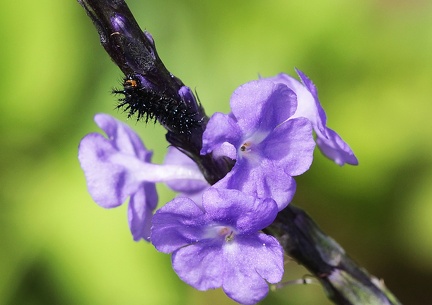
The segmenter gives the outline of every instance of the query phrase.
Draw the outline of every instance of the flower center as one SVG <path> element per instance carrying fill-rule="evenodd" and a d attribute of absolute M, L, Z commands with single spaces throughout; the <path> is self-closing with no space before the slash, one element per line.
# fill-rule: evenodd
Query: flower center
<path fill-rule="evenodd" d="M 254 158 L 253 155 L 259 154 L 259 145 L 267 136 L 269 134 L 261 131 L 256 131 L 251 135 L 247 137 L 245 137 L 243 143 L 238 149 L 238 155 L 241 157 Z"/>
<path fill-rule="evenodd" d="M 245 152 L 249 152 L 251 149 L 251 142 L 246 142 L 242 144 L 240 148 L 240 151 Z"/>
<path fill-rule="evenodd" d="M 219 236 L 223 236 L 225 237 L 225 241 L 228 242 L 232 241 L 234 238 L 234 234 L 235 234 L 233 229 L 229 227 L 220 227 L 218 233 Z"/>
<path fill-rule="evenodd" d="M 235 229 L 229 226 L 223 225 L 213 225 L 208 228 L 206 234 L 204 235 L 208 238 L 222 238 L 226 241 L 224 242 L 229 242 L 233 241 L 234 238 L 236 233 Z"/>
<path fill-rule="evenodd" d="M 238 148 L 238 161 L 244 158 L 253 164 L 254 164 L 258 166 L 260 161 L 260 159 L 259 154 L 260 156 L 259 148 L 257 147 L 257 143 L 260 143 L 255 141 L 256 140 L 251 138 L 245 141 L 244 141 L 242 145 Z"/>

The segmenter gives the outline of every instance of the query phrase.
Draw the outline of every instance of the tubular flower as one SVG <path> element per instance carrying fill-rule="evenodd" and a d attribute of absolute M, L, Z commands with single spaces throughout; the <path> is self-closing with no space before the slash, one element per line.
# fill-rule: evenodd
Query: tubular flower
<path fill-rule="evenodd" d="M 295 180 L 291 177 L 299 175 L 308 170 L 312 162 L 315 144 L 312 134 L 311 122 L 305 117 L 293 117 L 297 108 L 297 101 L 296 94 L 284 84 L 278 84 L 269 80 L 256 80 L 240 86 L 233 94 L 230 101 L 231 113 L 227 114 L 217 113 L 212 116 L 203 135 L 203 146 L 200 154 L 206 154 L 211 152 L 215 155 L 229 157 L 236 160 L 234 167 L 223 179 L 216 183 L 214 187 L 233 189 L 237 189 L 260 198 L 272 197 L 277 203 L 279 210 L 283 209 L 293 198 L 296 187 Z"/>
<path fill-rule="evenodd" d="M 282 279 L 283 271 L 283 249 L 274 237 L 261 233 L 260 230 L 271 224 L 277 215 L 278 209 L 275 201 L 269 198 L 265 199 L 258 199 L 236 190 L 211 188 L 203 194 L 202 206 L 187 198 L 176 198 L 157 211 L 153 218 L 152 241 L 157 250 L 167 253 L 172 253 L 172 263 L 175 271 L 183 281 L 200 290 L 206 290 L 221 287 L 229 297 L 242 304 L 255 304 L 266 296 L 269 290 L 267 282 L 276 283 Z"/>
<path fill-rule="evenodd" d="M 196 184 L 205 185 L 205 180 L 196 166 L 188 164 L 167 165 L 159 165 L 150 163 L 152 154 L 144 145 L 136 133 L 125 124 L 106 114 L 97 114 L 94 121 L 106 134 L 108 138 L 98 133 L 91 133 L 84 137 L 79 146 L 79 160 L 87 181 L 87 185 L 90 195 L 97 204 L 105 208 L 111 208 L 119 206 L 129 197 L 128 218 L 130 227 L 134 240 L 144 239 L 148 241 L 150 236 L 151 219 L 158 200 L 155 184 L 156 182 L 179 181 L 183 179 L 192 180 Z"/>

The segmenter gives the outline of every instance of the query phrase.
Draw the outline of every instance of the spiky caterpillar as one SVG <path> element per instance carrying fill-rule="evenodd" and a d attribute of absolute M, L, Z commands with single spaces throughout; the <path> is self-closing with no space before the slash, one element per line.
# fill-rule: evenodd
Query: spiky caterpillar
<path fill-rule="evenodd" d="M 123 89 L 114 89 L 112 94 L 120 94 L 124 96 L 119 100 L 118 108 L 128 112 L 128 118 L 137 115 L 137 120 L 143 119 L 147 123 L 150 121 L 158 121 L 169 130 L 180 133 L 190 133 L 191 129 L 198 126 L 200 122 L 195 118 L 196 114 L 190 106 L 178 97 L 176 99 L 164 93 L 160 89 L 156 90 L 149 88 L 148 84 L 143 84 L 139 76 L 129 75 L 124 78 L 123 85 Z"/>

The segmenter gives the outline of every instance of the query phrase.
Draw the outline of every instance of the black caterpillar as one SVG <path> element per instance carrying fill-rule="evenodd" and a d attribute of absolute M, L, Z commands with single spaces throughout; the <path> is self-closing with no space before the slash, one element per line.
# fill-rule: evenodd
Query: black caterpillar
<path fill-rule="evenodd" d="M 137 114 L 137 120 L 143 119 L 147 123 L 150 121 L 158 121 L 170 131 L 183 134 L 190 133 L 191 129 L 199 126 L 200 121 L 196 119 L 196 114 L 186 102 L 182 100 L 180 96 L 176 99 L 160 92 L 143 86 L 139 78 L 132 76 L 126 76 L 123 82 L 123 90 L 114 89 L 112 94 L 121 94 L 125 96 L 120 99 L 117 108 L 123 110 L 128 113 L 129 118 Z"/>

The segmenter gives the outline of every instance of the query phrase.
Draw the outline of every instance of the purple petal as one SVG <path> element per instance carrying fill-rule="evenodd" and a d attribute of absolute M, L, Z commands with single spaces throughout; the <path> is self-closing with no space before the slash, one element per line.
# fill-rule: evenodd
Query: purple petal
<path fill-rule="evenodd" d="M 250 208 L 246 209 L 240 216 L 236 224 L 236 227 L 238 231 L 238 234 L 250 234 L 259 231 L 272 224 L 276 217 L 278 212 L 278 207 L 275 201 L 271 198 L 266 198 L 264 199 L 255 199 L 255 201 L 249 202 Z"/>
<path fill-rule="evenodd" d="M 149 162 L 153 153 L 146 148 L 137 134 L 127 125 L 106 114 L 96 114 L 94 119 L 98 126 L 106 133 L 114 148 L 123 153 L 126 154 L 135 156 L 143 161 Z"/>
<path fill-rule="evenodd" d="M 255 197 L 233 189 L 219 189 L 213 186 L 203 194 L 203 206 L 208 218 L 214 222 L 224 225 L 229 225 L 235 228 L 238 234 L 242 234 L 250 232 L 256 232 L 270 225 L 274 220 L 278 212 L 276 202 L 270 198 L 264 199 L 259 199 Z"/>
<path fill-rule="evenodd" d="M 88 134 L 81 142 L 79 148 L 79 159 L 85 174 L 89 191 L 94 201 L 103 207 L 108 208 L 119 206 L 130 196 L 139 190 L 143 183 L 148 183 L 189 180 L 202 185 L 206 183 L 203 176 L 196 166 L 170 165 L 158 165 L 150 163 L 151 152 L 147 150 L 137 135 L 125 124 L 107 115 L 98 114 L 95 118 L 100 127 L 108 134 L 108 139 L 97 133 Z"/>
<path fill-rule="evenodd" d="M 259 150 L 262 156 L 274 162 L 276 166 L 291 176 L 296 176 L 302 174 L 308 170 L 313 160 L 313 152 L 315 147 L 315 143 L 312 136 L 312 128 L 310 122 L 304 118 L 298 118 L 296 119 L 291 119 L 280 125 L 265 139 L 259 144 Z"/>
<path fill-rule="evenodd" d="M 350 147 L 342 139 L 336 132 L 326 126 L 326 116 L 324 111 L 320 104 L 316 87 L 308 77 L 300 70 L 296 70 L 304 85 L 309 91 L 315 100 L 318 116 L 316 124 L 319 130 L 316 130 L 317 136 L 317 143 L 322 153 L 337 164 L 341 166 L 345 164 L 358 165 L 358 161 Z M 325 130 L 322 131 L 323 126 Z"/>
<path fill-rule="evenodd" d="M 187 283 L 199 290 L 205 290 L 217 288 L 222 286 L 225 271 L 224 264 L 224 259 L 221 244 L 212 240 L 206 240 L 184 247 L 173 253 L 172 260 L 173 268 L 180 278 Z"/>
<path fill-rule="evenodd" d="M 221 244 L 217 241 L 211 240 L 204 240 L 186 247 L 181 248 L 173 254 L 172 260 L 174 270 L 182 280 L 200 290 L 206 290 L 221 287 L 229 297 L 242 304 L 255 304 L 266 296 L 269 290 L 267 282 L 276 283 L 282 279 L 283 273 L 283 250 L 275 238 L 261 233 L 235 237 L 235 242 Z"/>
<path fill-rule="evenodd" d="M 178 179 L 167 181 L 166 184 L 172 189 L 177 192 L 182 193 L 186 195 L 191 195 L 200 192 L 209 187 L 208 183 L 204 178 L 195 162 L 191 158 L 187 156 L 176 148 L 177 147 L 170 146 L 167 153 L 165 157 L 164 164 L 169 165 L 175 165 L 183 168 L 188 169 L 196 174 L 186 179 Z M 193 179 L 194 176 L 200 176 L 201 179 Z"/>
<path fill-rule="evenodd" d="M 100 127 L 107 133 L 108 139 L 99 134 L 95 133 L 90 134 L 83 138 L 79 146 L 78 158 L 86 176 L 87 184 L 89 192 L 95 202 L 101 206 L 107 208 L 111 208 L 121 205 L 126 199 L 129 196 L 136 192 L 144 181 L 141 176 L 145 173 L 150 173 L 158 179 L 161 171 L 153 170 L 148 169 L 156 166 L 149 163 L 152 154 L 146 148 L 134 131 L 125 124 L 107 115 L 101 114 L 95 115 L 95 120 Z"/>
<path fill-rule="evenodd" d="M 130 195 L 130 202 L 128 212 L 129 224 L 134 240 L 144 239 L 149 240 L 152 214 L 157 204 L 158 199 L 154 183 L 148 183 L 141 176 L 145 173 L 152 173 L 148 176 L 158 176 L 158 171 L 153 164 L 148 163 L 151 157 L 151 152 L 147 150 L 137 135 L 126 125 L 107 115 L 99 114 L 94 117 L 97 124 L 108 134 L 108 139 L 97 133 L 88 134 L 81 142 L 79 148 L 79 159 L 85 174 L 90 195 L 96 203 L 105 208 L 111 208 L 121 205 Z"/>
<path fill-rule="evenodd" d="M 299 106 L 296 112 L 295 117 L 305 117 L 309 119 L 312 123 L 316 132 L 325 135 L 326 133 L 326 120 L 327 120 L 325 112 L 320 103 L 318 97 L 317 89 L 311 80 L 300 70 L 296 69 L 296 71 L 302 82 L 304 86 L 298 88 L 298 100 Z"/>
<path fill-rule="evenodd" d="M 230 103 L 233 115 L 237 120 L 238 125 L 242 131 L 244 135 L 248 136 L 258 130 L 265 133 L 269 132 L 282 122 L 289 118 L 294 112 L 297 106 L 296 97 L 294 93 L 286 86 L 276 85 L 273 82 L 265 80 L 257 80 L 245 84 L 236 89 L 232 95 Z"/>
<path fill-rule="evenodd" d="M 170 253 L 186 245 L 199 241 L 204 234 L 204 211 L 194 202 L 190 199 L 185 197 L 179 197 L 169 202 L 157 211 L 153 217 L 153 226 L 151 230 L 151 241 L 158 251 L 166 253 Z"/>
<path fill-rule="evenodd" d="M 304 117 L 310 120 L 313 125 L 314 129 L 322 134 L 325 134 L 325 130 L 326 118 L 325 113 L 320 104 L 318 100 L 316 95 L 314 96 L 308 88 L 309 88 L 316 93 L 316 89 L 312 82 L 304 75 L 301 71 L 297 70 L 302 81 L 304 81 L 306 85 L 304 85 L 294 78 L 286 74 L 282 73 L 274 77 L 268 78 L 276 83 L 284 84 L 294 91 L 297 97 L 297 108 L 292 118 Z"/>
<path fill-rule="evenodd" d="M 283 273 L 283 250 L 276 239 L 258 232 L 273 221 L 277 214 L 277 206 L 272 199 L 259 200 L 236 190 L 210 188 L 203 196 L 203 210 L 188 198 L 177 198 L 163 207 L 154 215 L 151 239 L 156 248 L 163 252 L 173 252 L 172 260 L 173 268 L 182 280 L 200 290 L 212 289 L 222 287 L 229 297 L 243 304 L 253 304 L 264 298 L 268 291 L 267 282 L 275 283 L 281 280 Z"/>
<path fill-rule="evenodd" d="M 238 126 L 237 123 L 231 116 L 220 113 L 215 113 L 211 118 L 208 123 L 204 132 L 203 137 L 203 143 L 201 153 L 203 155 L 210 153 L 215 150 L 219 149 L 224 143 L 228 142 L 235 146 L 237 144 L 241 141 L 241 131 Z M 230 149 L 229 147 L 225 147 L 224 151 L 217 153 L 217 155 L 222 154 L 235 160 L 236 156 L 235 148 Z"/>
<path fill-rule="evenodd" d="M 283 273 L 283 251 L 277 240 L 264 234 L 258 234 L 254 235 L 237 237 L 237 243 L 224 246 L 225 269 L 223 285 L 223 289 L 229 297 L 242 304 L 255 304 L 264 298 L 267 294 L 269 289 L 266 281 L 273 283 L 277 283 L 282 279 Z"/>
<path fill-rule="evenodd" d="M 356 157 L 351 149 L 348 144 L 344 142 L 338 134 L 331 129 L 329 127 L 327 130 L 328 138 L 317 138 L 317 143 L 320 149 L 323 153 L 326 156 L 330 159 L 335 161 L 335 163 L 341 166 L 345 164 L 345 163 L 353 165 L 358 165 L 358 161 Z"/>
<path fill-rule="evenodd" d="M 255 258 L 250 258 L 253 260 L 255 269 L 259 275 L 271 283 L 276 283 L 280 281 L 284 271 L 283 261 L 284 251 L 276 238 L 272 236 L 261 233 L 258 233 L 256 238 L 253 241 L 248 239 L 248 243 L 253 249 L 250 250 L 250 256 L 255 256 Z"/>
<path fill-rule="evenodd" d="M 137 192 L 133 194 L 130 198 L 128 209 L 128 214 L 129 226 L 132 234 L 135 241 L 138 241 L 142 238 L 148 241 L 150 240 L 150 230 L 152 222 L 153 212 L 156 207 L 158 201 L 158 197 L 155 186 L 154 184 L 145 183 Z"/>
<path fill-rule="evenodd" d="M 301 174 L 310 168 L 313 158 L 313 152 L 315 145 L 312 135 L 312 130 L 310 122 L 304 118 L 291 119 L 280 125 L 271 133 L 259 143 L 255 146 L 251 145 L 250 151 L 246 150 L 240 152 L 241 156 L 237 161 L 232 170 L 220 181 L 215 186 L 221 188 L 237 189 L 257 197 L 262 198 L 271 197 L 276 201 L 280 210 L 284 208 L 292 199 L 294 195 L 296 186 L 294 179 L 290 176 L 295 176 Z"/>
<path fill-rule="evenodd" d="M 94 133 L 84 137 L 80 144 L 78 157 L 86 178 L 88 190 L 94 201 L 99 205 L 105 208 L 110 208 L 118 206 L 122 204 L 130 194 L 126 186 L 126 172 L 122 166 L 109 162 L 109 158 L 118 151 L 101 135 Z"/>
<path fill-rule="evenodd" d="M 246 194 L 250 194 L 259 198 L 264 198 L 271 197 L 277 203 L 279 211 L 286 207 L 292 199 L 295 193 L 296 187 L 295 179 L 290 176 L 273 163 L 264 159 L 262 162 L 262 166 L 254 167 L 249 167 L 247 163 L 237 163 L 231 171 L 222 179 L 214 185 L 214 187 L 221 188 L 236 189 L 241 191 Z"/>
<path fill-rule="evenodd" d="M 354 165 L 359 164 L 353 152 L 345 142 L 332 130 L 326 127 L 327 121 L 325 112 L 320 103 L 317 90 L 312 81 L 301 71 L 296 69 L 296 71 L 302 83 L 301 83 L 292 77 L 285 74 L 281 74 L 275 77 L 268 79 L 278 83 L 282 83 L 286 85 L 296 93 L 298 102 L 298 106 L 293 118 L 305 117 L 310 120 L 317 136 L 317 142 L 320 149 L 327 157 L 335 161 L 337 164 L 342 165 L 346 163 Z"/>

